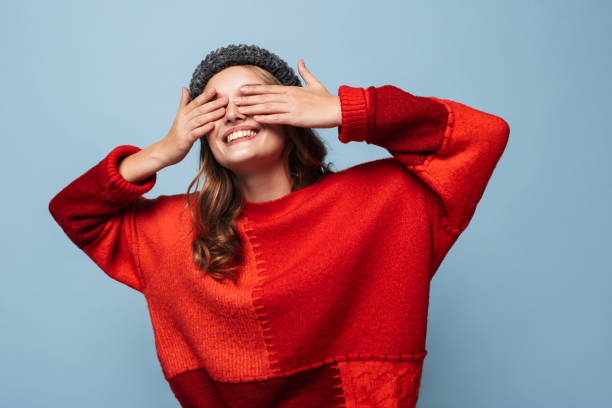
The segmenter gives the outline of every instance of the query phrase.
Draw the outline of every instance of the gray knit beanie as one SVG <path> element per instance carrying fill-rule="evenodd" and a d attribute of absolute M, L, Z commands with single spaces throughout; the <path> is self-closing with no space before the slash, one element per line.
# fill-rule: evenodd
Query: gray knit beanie
<path fill-rule="evenodd" d="M 263 48 L 253 45 L 240 44 L 236 45 L 232 44 L 212 51 L 201 62 L 194 71 L 189 87 L 190 101 L 201 94 L 211 77 L 225 68 L 236 65 L 256 65 L 266 70 L 276 77 L 283 85 L 290 86 L 302 86 L 299 78 L 292 69 L 285 61 L 275 54 Z"/>

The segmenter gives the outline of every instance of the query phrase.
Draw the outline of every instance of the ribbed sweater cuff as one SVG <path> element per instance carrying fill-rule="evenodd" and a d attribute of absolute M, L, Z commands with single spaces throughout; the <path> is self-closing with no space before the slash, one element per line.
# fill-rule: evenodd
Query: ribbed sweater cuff
<path fill-rule="evenodd" d="M 344 85 L 339 87 L 338 94 L 340 99 L 342 115 L 342 125 L 338 127 L 338 138 L 343 143 L 347 143 L 351 141 L 365 141 L 367 134 L 367 115 L 366 94 L 364 88 L 352 87 Z"/>
<path fill-rule="evenodd" d="M 153 188 L 156 182 L 156 173 L 136 184 L 129 182 L 123 178 L 119 172 L 117 162 L 123 157 L 128 156 L 141 150 L 139 147 L 128 145 L 121 145 L 114 148 L 107 156 L 104 161 L 103 170 L 105 173 L 102 182 L 108 195 L 119 201 L 132 201 L 136 199 Z"/>

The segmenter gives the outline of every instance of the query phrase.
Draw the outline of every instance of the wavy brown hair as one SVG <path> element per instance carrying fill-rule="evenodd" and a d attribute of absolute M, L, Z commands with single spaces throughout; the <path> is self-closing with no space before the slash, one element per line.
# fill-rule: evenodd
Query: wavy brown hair
<path fill-rule="evenodd" d="M 242 210 L 242 194 L 238 186 L 238 182 L 234 173 L 217 162 L 205 137 L 200 137 L 199 171 L 189 185 L 187 191 L 187 204 L 190 210 L 195 234 L 192 244 L 192 256 L 197 267 L 219 282 L 229 277 L 235 283 L 237 279 L 233 272 L 238 271 L 244 260 L 243 245 L 234 223 Z M 327 149 L 314 129 L 282 125 L 284 131 L 287 136 L 282 158 L 288 160 L 293 192 L 317 182 L 326 175 L 334 172 L 332 163 L 323 163 L 327 153 Z M 254 65 L 243 65 L 258 75 L 265 84 L 283 85 L 280 81 L 266 70 Z M 190 199 L 190 191 L 195 184 L 196 198 L 195 214 Z M 202 188 L 198 192 L 199 182 L 204 178 Z"/>

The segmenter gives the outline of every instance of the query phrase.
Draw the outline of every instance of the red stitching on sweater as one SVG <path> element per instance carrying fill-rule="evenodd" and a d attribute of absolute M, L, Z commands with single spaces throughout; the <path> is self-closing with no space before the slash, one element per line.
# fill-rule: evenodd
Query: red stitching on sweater
<path fill-rule="evenodd" d="M 339 408 L 346 408 L 346 400 L 341 373 L 339 368 L 336 363 L 335 366 L 331 369 L 335 370 L 336 374 L 332 376 L 334 383 L 335 387 L 334 392 L 334 400 L 338 405 Z"/>
<path fill-rule="evenodd" d="M 227 383 L 239 383 L 246 382 L 263 381 L 276 378 L 283 378 L 321 367 L 325 365 L 336 364 L 345 361 L 416 361 L 423 360 L 428 353 L 426 349 L 420 352 L 401 354 L 388 354 L 364 353 L 340 355 L 322 360 L 316 362 L 296 369 L 283 371 L 278 370 L 275 374 L 259 376 L 251 376 L 231 378 L 224 378 L 223 380 L 215 379 L 217 381 Z M 275 352 L 270 352 L 270 354 L 279 354 Z M 361 358 L 354 358 L 359 355 Z"/>
<path fill-rule="evenodd" d="M 257 282 L 254 288 L 251 292 L 252 299 L 252 303 L 257 319 L 260 323 L 265 346 L 268 352 L 268 356 L 270 368 L 273 372 L 279 373 L 280 369 L 279 365 L 278 354 L 275 350 L 274 341 L 274 336 L 270 327 L 270 323 L 263 298 L 263 294 L 264 290 L 263 285 L 267 278 L 267 273 L 264 260 L 260 251 L 260 244 L 256 242 L 257 238 L 256 234 L 254 233 L 255 229 L 247 226 L 244 230 L 251 242 L 255 258 L 255 265 Z M 245 216 L 245 224 L 249 223 L 249 219 Z"/>

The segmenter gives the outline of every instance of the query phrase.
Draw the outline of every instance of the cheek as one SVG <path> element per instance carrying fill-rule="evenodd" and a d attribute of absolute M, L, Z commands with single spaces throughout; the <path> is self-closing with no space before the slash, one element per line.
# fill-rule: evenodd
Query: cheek
<path fill-rule="evenodd" d="M 289 137 L 284 134 L 280 134 L 279 137 L 279 142 L 278 140 L 279 145 L 283 148 L 287 147 L 287 145 L 289 142 Z"/>
<path fill-rule="evenodd" d="M 285 140 L 285 135 L 283 129 L 283 128 L 278 125 L 269 128 L 269 132 L 272 137 L 277 144 L 284 144 Z"/>
<path fill-rule="evenodd" d="M 214 156 L 215 155 L 216 157 L 216 153 L 218 149 L 218 147 L 215 142 L 215 136 L 213 135 L 208 134 L 207 136 L 206 134 L 206 142 L 208 145 Z"/>
<path fill-rule="evenodd" d="M 278 151 L 282 150 L 285 144 L 284 136 L 282 134 L 274 133 L 270 132 L 267 136 L 267 140 L 266 144 L 267 144 L 269 149 L 271 150 Z"/>

